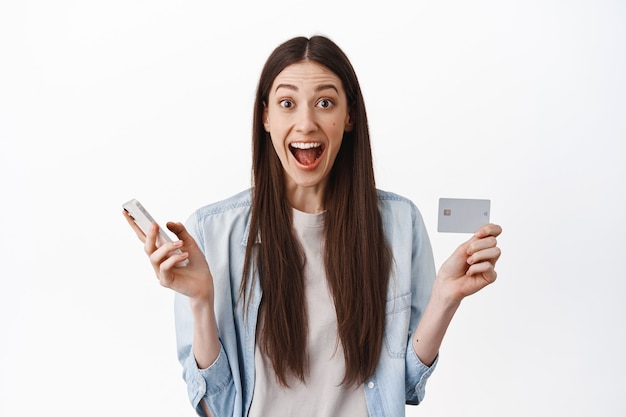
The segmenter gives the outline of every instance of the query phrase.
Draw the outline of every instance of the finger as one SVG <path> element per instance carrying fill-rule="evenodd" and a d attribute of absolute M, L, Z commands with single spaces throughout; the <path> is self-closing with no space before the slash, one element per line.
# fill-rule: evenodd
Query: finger
<path fill-rule="evenodd" d="M 182 263 L 189 258 L 189 252 L 174 253 L 170 252 L 167 257 L 163 261 L 160 265 L 160 269 L 159 280 L 161 284 L 166 287 L 171 288 L 175 277 L 179 275 L 176 271 L 177 271 Z"/>
<path fill-rule="evenodd" d="M 173 233 L 180 239 L 184 241 L 188 240 L 188 239 L 192 238 L 182 223 L 178 222 L 168 222 L 166 225 L 168 229 L 169 230 Z"/>
<path fill-rule="evenodd" d="M 125 218 L 136 234 L 142 243 L 145 241 L 146 236 L 136 223 L 134 220 L 126 210 L 123 210 L 123 214 Z"/>
<path fill-rule="evenodd" d="M 472 265 L 483 262 L 488 262 L 494 265 L 497 261 L 501 255 L 501 250 L 497 247 L 491 247 L 489 248 L 483 249 L 472 254 L 467 260 L 468 264 Z"/>
<path fill-rule="evenodd" d="M 144 250 L 149 256 L 157 250 L 157 244 L 156 244 L 158 233 L 158 226 L 156 223 L 152 223 L 148 231 L 144 244 Z"/>
<path fill-rule="evenodd" d="M 198 249 L 195 239 L 193 237 L 187 230 L 182 223 L 178 222 L 168 222 L 166 225 L 169 230 L 176 235 L 179 239 L 183 241 L 184 245 L 183 245 L 186 250 L 194 252 Z"/>
<path fill-rule="evenodd" d="M 182 241 L 179 240 L 174 242 L 169 242 L 161 246 L 150 255 L 150 260 L 154 268 L 161 285 L 171 289 L 176 276 L 175 270 L 179 264 L 189 258 L 189 252 L 177 252 L 177 249 L 180 249 L 182 245 Z"/>
<path fill-rule="evenodd" d="M 178 253 L 176 252 L 183 246 L 183 242 L 180 240 L 172 242 L 167 242 L 162 245 L 151 252 L 149 255 L 152 263 L 156 266 L 160 265 L 167 261 L 171 257 Z"/>
<path fill-rule="evenodd" d="M 478 264 L 471 265 L 466 274 L 468 276 L 479 276 L 483 279 L 489 284 L 494 282 L 497 278 L 497 273 L 494 268 L 492 264 L 488 262 L 476 263 Z"/>
<path fill-rule="evenodd" d="M 468 242 L 466 251 L 467 255 L 471 255 L 479 251 L 497 246 L 497 239 L 491 235 L 480 239 L 476 238 Z"/>
<path fill-rule="evenodd" d="M 478 229 L 477 230 L 474 235 L 475 237 L 482 238 L 488 236 L 492 236 L 496 237 L 500 235 L 502 233 L 502 229 L 501 226 L 494 224 L 490 223 L 483 226 Z"/>

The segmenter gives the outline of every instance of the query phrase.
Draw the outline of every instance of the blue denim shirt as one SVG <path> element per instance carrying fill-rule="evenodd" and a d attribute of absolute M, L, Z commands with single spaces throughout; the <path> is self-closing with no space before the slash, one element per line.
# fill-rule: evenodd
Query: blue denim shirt
<path fill-rule="evenodd" d="M 248 234 L 251 209 L 251 193 L 247 190 L 223 201 L 200 208 L 188 220 L 186 226 L 205 254 L 214 279 L 215 297 L 215 310 L 221 347 L 217 360 L 208 369 L 198 369 L 192 350 L 193 336 L 193 319 L 188 298 L 177 293 L 175 300 L 175 310 L 178 357 L 183 367 L 183 377 L 187 384 L 189 399 L 199 415 L 204 415 L 199 405 L 201 400 L 205 401 L 213 417 L 234 417 L 247 416 L 252 401 L 255 379 L 255 335 L 261 291 L 258 279 L 254 280 L 253 294 L 247 318 L 242 303 L 238 299 Z M 411 201 L 393 193 L 378 191 L 379 205 L 385 234 L 393 253 L 393 263 L 387 295 L 384 345 L 375 374 L 363 386 L 370 417 L 396 417 L 405 415 L 405 404 L 418 404 L 424 398 L 426 381 L 435 368 L 434 364 L 428 367 L 419 360 L 412 346 L 411 335 L 421 317 L 430 296 L 433 281 L 436 275 L 430 242 L 419 211 Z"/>

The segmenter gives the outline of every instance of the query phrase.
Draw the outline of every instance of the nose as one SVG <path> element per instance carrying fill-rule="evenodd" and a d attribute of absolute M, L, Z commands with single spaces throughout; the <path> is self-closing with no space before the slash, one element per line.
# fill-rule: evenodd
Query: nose
<path fill-rule="evenodd" d="M 297 115 L 296 128 L 297 131 L 303 133 L 308 133 L 313 131 L 317 129 L 317 123 L 315 118 L 315 114 L 314 110 L 308 107 L 300 107 Z"/>

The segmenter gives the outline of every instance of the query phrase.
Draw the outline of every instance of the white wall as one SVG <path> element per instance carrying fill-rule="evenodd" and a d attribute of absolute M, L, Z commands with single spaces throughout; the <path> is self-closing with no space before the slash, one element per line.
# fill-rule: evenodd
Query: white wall
<path fill-rule="evenodd" d="M 53 412 L 65 415 L 192 415 L 175 356 L 171 293 L 157 285 L 140 245 L 121 216 L 121 203 L 136 196 L 161 220 L 183 220 L 195 209 L 250 185 L 250 118 L 255 85 L 264 59 L 277 44 L 295 35 L 328 34 L 346 51 L 357 69 L 368 106 L 379 186 L 409 196 L 420 206 L 429 228 L 438 264 L 467 236 L 436 233 L 436 206 L 438 197 L 492 198 L 492 220 L 504 226 L 498 282 L 465 302 L 448 332 L 438 369 L 429 383 L 425 403 L 406 412 L 413 416 L 620 416 L 626 413 L 622 392 L 626 382 L 623 295 L 626 289 L 623 257 L 626 117 L 626 5 L 619 1 L 496 0 L 419 2 L 411 7 L 393 0 L 379 3 L 322 1 L 303 5 L 277 1 L 219 4 L 202 1 L 40 1 L 0 2 L 0 231 L 0 416 L 28 416 Z"/>

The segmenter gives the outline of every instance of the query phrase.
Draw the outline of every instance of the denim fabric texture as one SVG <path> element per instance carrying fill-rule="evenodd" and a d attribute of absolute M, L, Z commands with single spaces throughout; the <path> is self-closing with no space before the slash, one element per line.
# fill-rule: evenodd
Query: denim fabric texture
<path fill-rule="evenodd" d="M 204 399 L 213 417 L 236 417 L 247 416 L 253 396 L 255 376 L 254 352 L 258 309 L 262 295 L 258 279 L 252 280 L 254 286 L 249 310 L 246 317 L 239 293 L 248 234 L 251 209 L 251 190 L 246 190 L 226 200 L 202 207 L 190 216 L 185 225 L 205 254 L 214 279 L 215 295 L 215 310 L 221 347 L 219 356 L 208 369 L 198 369 L 192 350 L 193 338 L 193 320 L 188 298 L 179 294 L 175 295 L 175 317 L 178 359 L 183 367 L 183 377 L 187 385 L 190 402 L 199 415 L 204 415 L 198 403 Z M 386 320 L 383 347 L 376 372 L 363 386 L 370 417 L 399 417 L 405 415 L 405 404 L 418 404 L 424 398 L 426 381 L 433 371 L 437 362 L 428 367 L 419 360 L 412 347 L 411 336 L 428 302 L 436 273 L 430 241 L 419 210 L 410 200 L 396 194 L 379 190 L 378 197 L 385 235 L 393 253 L 393 264 L 387 293 Z"/>

